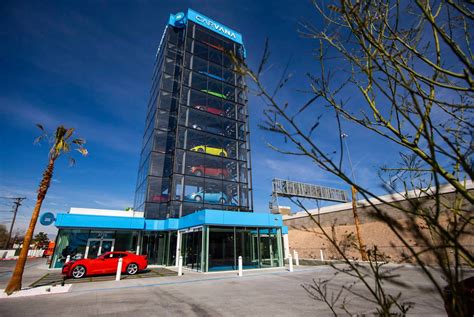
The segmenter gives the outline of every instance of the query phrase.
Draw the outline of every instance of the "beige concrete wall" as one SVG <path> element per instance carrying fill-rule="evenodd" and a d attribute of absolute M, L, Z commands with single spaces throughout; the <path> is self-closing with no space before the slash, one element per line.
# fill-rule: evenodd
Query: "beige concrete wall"
<path fill-rule="evenodd" d="M 410 253 L 401 241 L 385 222 L 377 218 L 372 207 L 358 206 L 358 212 L 361 223 L 361 234 L 367 247 L 371 248 L 375 245 L 390 261 L 399 262 L 411 262 L 405 258 Z M 323 235 L 321 231 L 310 217 L 285 217 L 284 224 L 289 227 L 289 243 L 291 251 L 297 250 L 301 258 L 320 258 L 320 252 L 322 248 L 326 259 L 340 259 L 341 257 Z M 360 255 L 356 248 L 357 244 L 352 208 L 338 211 L 320 214 L 319 221 L 325 230 L 330 236 L 335 238 L 345 251 L 346 256 L 353 259 L 359 259 Z M 413 229 L 415 224 L 406 215 L 395 208 L 384 205 L 379 205 L 382 210 L 396 220 L 396 224 L 401 227 L 399 231 L 415 250 L 420 251 L 424 249 L 426 244 L 422 239 L 417 239 Z M 468 231 L 461 237 L 462 245 L 474 252 L 474 232 L 472 226 L 467 225 Z M 454 194 L 443 194 L 441 202 L 447 206 L 453 205 Z M 434 200 L 430 198 L 425 198 L 422 204 L 422 208 L 427 211 L 432 210 L 434 205 Z M 426 225 L 420 222 L 415 223 L 425 235 L 429 234 Z M 445 228 L 448 224 L 446 220 L 449 215 L 447 210 L 441 218 Z M 464 203 L 463 208 L 472 213 L 474 209 L 472 205 Z M 425 254 L 424 259 L 433 262 L 432 254 Z M 401 201 L 398 205 L 408 206 L 408 201 Z M 319 219 L 315 214 L 315 219 Z"/>

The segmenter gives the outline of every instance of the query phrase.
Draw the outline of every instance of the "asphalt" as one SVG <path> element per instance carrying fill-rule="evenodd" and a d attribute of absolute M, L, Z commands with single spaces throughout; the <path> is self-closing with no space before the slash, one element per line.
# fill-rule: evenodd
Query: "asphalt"
<path fill-rule="evenodd" d="M 314 279 L 331 279 L 327 289 L 327 294 L 336 293 L 344 286 L 349 286 L 355 280 L 351 277 L 343 274 L 334 275 L 335 270 L 328 266 L 317 267 L 297 267 L 293 273 L 283 269 L 256 270 L 244 271 L 244 277 L 238 277 L 235 272 L 208 274 L 185 271 L 184 276 L 166 276 L 155 278 L 73 284 L 69 293 L 5 299 L 0 300 L 0 316 L 130 316 L 156 315 L 163 316 L 240 316 L 244 315 L 261 316 L 305 316 L 312 315 L 323 316 L 332 315 L 327 305 L 310 297 L 301 285 L 311 285 Z M 395 266 L 400 277 L 407 285 L 403 286 L 394 284 L 386 285 L 385 289 L 393 295 L 401 294 L 401 301 L 413 302 L 414 306 L 409 312 L 413 315 L 445 316 L 442 301 L 429 282 L 425 280 L 419 270 L 413 267 Z M 369 295 L 364 286 L 356 284 L 353 288 L 354 294 L 346 294 L 347 308 L 352 314 L 374 314 L 374 304 L 359 297 Z M 341 309 L 338 313 L 345 314 Z"/>

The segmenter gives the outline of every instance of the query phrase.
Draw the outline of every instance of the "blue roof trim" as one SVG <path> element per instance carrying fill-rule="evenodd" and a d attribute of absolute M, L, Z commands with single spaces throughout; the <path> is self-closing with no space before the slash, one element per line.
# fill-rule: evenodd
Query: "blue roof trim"
<path fill-rule="evenodd" d="M 56 219 L 55 226 L 59 228 L 64 227 L 89 228 L 117 229 L 139 230 L 143 230 L 145 223 L 144 218 L 122 217 L 101 216 L 93 215 L 69 214 L 58 214 Z"/>
<path fill-rule="evenodd" d="M 58 214 L 55 225 L 59 228 L 88 228 L 111 229 L 121 229 L 155 231 L 179 230 L 197 226 L 207 225 L 230 226 L 263 227 L 283 227 L 282 215 L 242 212 L 236 212 L 206 209 L 186 216 L 181 218 L 174 218 L 163 220 L 158 220 L 139 218 L 126 217 L 106 216 L 71 214 Z"/>

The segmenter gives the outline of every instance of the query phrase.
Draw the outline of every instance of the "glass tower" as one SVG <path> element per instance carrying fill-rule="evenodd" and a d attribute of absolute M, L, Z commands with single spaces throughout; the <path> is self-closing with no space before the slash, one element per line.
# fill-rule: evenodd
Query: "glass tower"
<path fill-rule="evenodd" d="M 196 22 L 207 23 L 205 27 L 190 20 L 184 22 L 184 14 L 178 14 L 170 17 L 170 22 L 165 29 L 156 56 L 146 119 L 135 195 L 134 210 L 144 212 L 145 218 L 156 219 L 179 218 L 203 209 L 211 209 L 253 212 L 252 199 L 251 167 L 246 87 L 243 76 L 237 73 L 230 57 L 232 53 L 243 60 L 245 53 L 243 45 L 229 36 L 233 34 L 216 24 L 198 16 Z M 221 30 L 224 35 L 211 31 L 209 27 Z"/>
<path fill-rule="evenodd" d="M 236 270 L 241 256 L 243 269 L 253 269 L 283 266 L 282 241 L 283 228 L 281 216 L 253 212 L 250 152 L 246 87 L 244 79 L 235 69 L 230 57 L 245 58 L 245 50 L 239 33 L 189 8 L 187 13 L 172 14 L 162 36 L 156 56 L 141 151 L 134 206 L 136 212 L 79 208 L 72 208 L 68 214 L 59 214 L 55 223 L 59 230 L 51 267 L 61 268 L 67 259 L 95 258 L 114 259 L 106 255 L 108 251 L 125 251 L 147 255 L 149 265 L 177 266 L 180 262 L 187 269 L 204 272 Z"/>

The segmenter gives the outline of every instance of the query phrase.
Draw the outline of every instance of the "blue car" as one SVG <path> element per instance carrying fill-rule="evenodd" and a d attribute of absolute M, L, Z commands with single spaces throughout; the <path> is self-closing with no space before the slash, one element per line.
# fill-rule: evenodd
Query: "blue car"
<path fill-rule="evenodd" d="M 196 192 L 186 196 L 186 199 L 192 201 L 198 202 L 202 202 L 204 200 L 205 203 L 213 203 L 226 204 L 230 201 L 227 195 L 221 192 L 207 192 L 203 190 L 200 191 Z"/>

